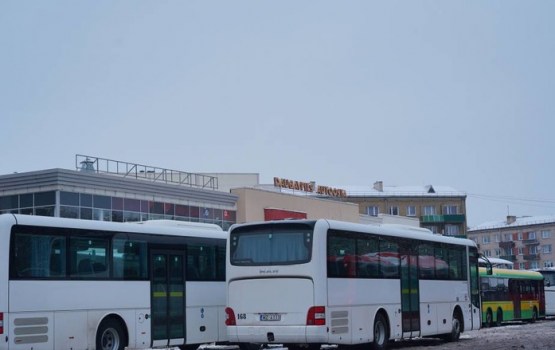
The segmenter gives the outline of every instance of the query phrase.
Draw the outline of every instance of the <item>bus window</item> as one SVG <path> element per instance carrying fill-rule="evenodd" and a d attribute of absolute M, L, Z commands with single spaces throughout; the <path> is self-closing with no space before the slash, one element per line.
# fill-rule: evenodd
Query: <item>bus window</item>
<path fill-rule="evenodd" d="M 387 240 L 380 240 L 380 272 L 383 277 L 398 278 L 400 274 L 399 270 L 400 268 L 400 264 L 399 249 L 398 244 Z"/>
<path fill-rule="evenodd" d="M 124 239 L 114 239 L 112 256 L 113 260 L 113 277 L 117 279 L 131 280 L 148 278 L 147 265 L 148 256 L 147 249 L 147 243 L 144 241 L 140 241 Z"/>
<path fill-rule="evenodd" d="M 441 247 L 435 247 L 434 252 L 435 256 L 436 276 L 437 279 L 448 279 L 449 277 L 449 270 L 447 250 L 445 248 Z"/>
<path fill-rule="evenodd" d="M 108 277 L 108 257 L 107 253 L 109 240 L 104 238 L 80 237 L 72 237 L 70 240 L 70 260 L 71 276 L 81 278 L 104 278 Z"/>
<path fill-rule="evenodd" d="M 12 255 L 12 267 L 13 271 L 12 276 L 15 278 L 56 278 L 65 277 L 66 260 L 65 259 L 65 237 L 48 235 L 26 234 L 19 233 L 14 236 L 14 243 Z"/>
<path fill-rule="evenodd" d="M 378 240 L 374 238 L 365 238 L 363 239 L 357 239 L 357 276 L 362 277 L 375 278 L 379 277 L 379 251 Z"/>
<path fill-rule="evenodd" d="M 418 264 L 419 270 L 419 278 L 424 279 L 435 279 L 435 262 L 434 251 L 432 245 L 428 244 L 421 244 L 419 247 L 419 260 Z"/>

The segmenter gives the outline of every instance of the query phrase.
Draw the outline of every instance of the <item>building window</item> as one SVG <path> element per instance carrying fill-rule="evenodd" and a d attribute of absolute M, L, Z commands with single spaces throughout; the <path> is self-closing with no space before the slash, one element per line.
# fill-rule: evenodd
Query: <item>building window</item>
<path fill-rule="evenodd" d="M 445 228 L 445 234 L 451 236 L 455 236 L 460 234 L 459 226 L 457 225 L 446 225 Z M 488 238 L 489 240 L 489 235 Z"/>
<path fill-rule="evenodd" d="M 379 207 L 377 206 L 367 206 L 366 209 L 366 214 L 372 216 L 378 216 L 379 212 Z"/>
<path fill-rule="evenodd" d="M 436 211 L 434 206 L 424 206 L 423 209 L 423 215 L 435 215 Z"/>
<path fill-rule="evenodd" d="M 490 257 L 491 255 L 491 251 L 489 250 L 484 250 L 483 253 L 486 257 Z"/>
<path fill-rule="evenodd" d="M 501 249 L 495 249 L 495 256 L 498 257 L 501 255 Z"/>
<path fill-rule="evenodd" d="M 537 254 L 538 252 L 537 246 L 531 246 L 529 249 L 529 253 L 532 254 Z"/>
<path fill-rule="evenodd" d="M 518 235 L 518 239 L 519 241 L 523 240 L 523 236 L 522 232 L 519 232 Z"/>
<path fill-rule="evenodd" d="M 552 245 L 550 244 L 548 245 L 546 245 L 542 246 L 542 252 L 545 254 L 551 254 L 552 250 Z"/>
<path fill-rule="evenodd" d="M 517 265 L 519 266 L 519 270 L 525 270 L 526 268 L 525 263 L 521 262 Z"/>
<path fill-rule="evenodd" d="M 542 238 L 547 239 L 545 238 L 550 238 L 551 236 L 551 231 L 545 230 L 541 232 Z"/>
<path fill-rule="evenodd" d="M 510 234 L 505 233 L 504 235 L 503 233 L 503 240 L 504 242 L 508 242 L 512 241 L 512 235 Z"/>
<path fill-rule="evenodd" d="M 500 234 L 495 234 L 494 237 L 495 242 L 500 242 L 501 240 Z"/>
<path fill-rule="evenodd" d="M 416 207 L 414 206 L 407 206 L 407 216 L 411 216 L 412 217 L 416 216 Z"/>
<path fill-rule="evenodd" d="M 544 261 L 544 267 L 553 267 L 553 262 L 551 260 L 548 260 Z"/>
<path fill-rule="evenodd" d="M 482 243 L 485 244 L 489 244 L 490 242 L 490 236 L 488 235 L 486 235 L 482 237 Z"/>
<path fill-rule="evenodd" d="M 399 215 L 399 207 L 397 206 L 390 206 L 389 209 L 389 215 Z"/>
<path fill-rule="evenodd" d="M 523 255 L 523 249 L 522 247 L 518 247 L 517 250 L 517 254 L 519 255 Z"/>
<path fill-rule="evenodd" d="M 536 239 L 536 232 L 529 232 L 528 235 L 528 239 Z"/>
<path fill-rule="evenodd" d="M 446 215 L 451 215 L 458 214 L 458 206 L 454 205 L 444 205 L 443 208 L 443 214 Z"/>
<path fill-rule="evenodd" d="M 539 267 L 539 263 L 536 261 L 532 261 L 530 264 L 530 268 L 533 269 L 538 269 Z"/>

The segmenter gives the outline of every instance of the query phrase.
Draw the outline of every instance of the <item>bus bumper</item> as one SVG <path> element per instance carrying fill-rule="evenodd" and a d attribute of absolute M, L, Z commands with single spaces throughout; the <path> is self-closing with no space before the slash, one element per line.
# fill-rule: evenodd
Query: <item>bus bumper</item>
<path fill-rule="evenodd" d="M 269 344 L 274 343 L 278 344 L 291 343 L 298 344 L 311 343 L 324 344 L 329 342 L 327 326 L 283 326 L 279 327 L 263 326 L 228 326 L 227 331 L 230 342 L 249 343 L 260 343 Z"/>

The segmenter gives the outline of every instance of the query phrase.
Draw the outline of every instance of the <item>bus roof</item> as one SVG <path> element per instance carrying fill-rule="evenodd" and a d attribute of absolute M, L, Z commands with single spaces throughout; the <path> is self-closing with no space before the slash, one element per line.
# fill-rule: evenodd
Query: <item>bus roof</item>
<path fill-rule="evenodd" d="M 497 268 L 492 268 L 492 275 L 487 275 L 486 268 L 480 266 L 480 277 L 504 278 L 519 279 L 524 279 L 543 280 L 544 278 L 542 274 L 538 272 L 526 270 L 520 270 Z"/>
<path fill-rule="evenodd" d="M 383 235 L 389 236 L 435 242 L 458 245 L 462 245 L 476 247 L 476 243 L 472 240 L 468 239 L 452 237 L 434 234 L 430 231 L 417 228 L 398 225 L 389 225 L 381 226 L 324 219 L 313 220 L 299 219 L 294 219 L 290 220 L 280 220 L 274 221 L 254 222 L 242 224 L 235 224 L 230 228 L 230 232 L 237 228 L 241 227 L 272 224 L 277 225 L 300 224 L 306 224 L 315 227 L 319 225 L 326 225 L 328 228 L 342 230 L 350 230 L 363 233 Z"/>
<path fill-rule="evenodd" d="M 208 238 L 227 239 L 227 231 L 202 228 L 191 225 L 162 225 L 155 222 L 151 224 L 137 224 L 91 220 L 74 219 L 68 218 L 50 217 L 16 214 L 0 214 L 0 226 L 7 225 L 37 225 L 51 227 L 65 227 L 79 229 L 92 229 L 110 231 L 115 231 L 161 235 L 186 236 L 202 238 L 206 237 Z"/>

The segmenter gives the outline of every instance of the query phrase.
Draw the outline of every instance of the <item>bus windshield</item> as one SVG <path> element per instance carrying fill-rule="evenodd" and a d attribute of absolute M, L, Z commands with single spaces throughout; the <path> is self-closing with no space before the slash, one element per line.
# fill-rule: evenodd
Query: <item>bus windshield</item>
<path fill-rule="evenodd" d="M 286 226 L 275 224 L 277 225 L 251 226 L 244 229 L 240 228 L 232 231 L 230 239 L 231 264 L 236 265 L 249 266 L 286 265 L 308 263 L 311 258 L 312 239 L 313 233 L 312 228 L 308 225 L 290 225 Z"/>

